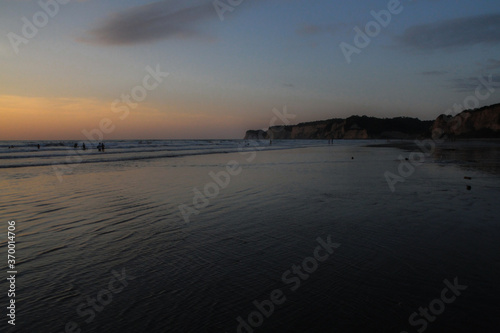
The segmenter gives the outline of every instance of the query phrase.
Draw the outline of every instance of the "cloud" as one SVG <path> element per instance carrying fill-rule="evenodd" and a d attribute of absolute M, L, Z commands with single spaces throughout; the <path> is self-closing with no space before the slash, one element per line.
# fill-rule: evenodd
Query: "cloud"
<path fill-rule="evenodd" d="M 308 25 L 303 25 L 300 27 L 296 29 L 296 33 L 300 35 L 315 35 L 327 33 L 334 34 L 336 34 L 342 26 L 341 24 L 326 24 L 322 25 L 314 24 L 306 24 Z"/>
<path fill-rule="evenodd" d="M 199 24 L 210 19 L 218 18 L 212 2 L 206 2 L 185 6 L 186 2 L 161 1 L 153 3 L 131 8 L 114 14 L 109 16 L 95 28 L 86 32 L 84 36 L 78 39 L 79 41 L 96 44 L 109 45 L 124 45 L 150 42 L 163 39 L 174 38 L 207 37 L 202 34 Z M 185 7 L 178 7 L 180 3 Z"/>
<path fill-rule="evenodd" d="M 483 82 L 489 82 L 491 86 L 496 88 L 500 88 L 500 75 L 492 75 L 483 77 L 482 82 L 480 76 L 476 77 L 472 77 L 456 79 L 450 80 L 455 91 L 458 92 L 466 92 L 471 93 L 475 92 L 476 88 L 483 85 Z"/>
<path fill-rule="evenodd" d="M 447 71 L 439 71 L 435 70 L 433 71 L 427 71 L 421 72 L 422 75 L 427 76 L 440 76 L 450 73 Z"/>
<path fill-rule="evenodd" d="M 447 20 L 434 23 L 415 26 L 409 28 L 400 36 L 396 37 L 396 41 L 401 45 L 411 49 L 422 50 L 429 50 L 450 49 L 481 44 L 496 44 L 500 43 L 500 14 L 485 15 Z"/>
<path fill-rule="evenodd" d="M 500 60 L 492 59 L 488 59 L 486 64 L 485 67 L 486 70 L 492 70 L 500 68 Z"/>

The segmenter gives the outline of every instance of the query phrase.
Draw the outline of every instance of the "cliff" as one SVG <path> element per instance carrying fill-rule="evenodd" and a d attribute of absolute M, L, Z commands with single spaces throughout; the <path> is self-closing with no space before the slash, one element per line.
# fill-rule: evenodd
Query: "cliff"
<path fill-rule="evenodd" d="M 340 118 L 298 124 L 289 126 L 277 126 L 271 127 L 266 131 L 261 130 L 257 131 L 251 130 L 246 132 L 245 139 L 410 139 L 430 136 L 430 131 L 433 121 L 424 121 L 414 118 L 401 117 L 389 119 L 385 119 L 363 116 L 352 116 L 346 119 L 338 119 Z"/>
<path fill-rule="evenodd" d="M 363 116 L 352 116 L 346 119 L 335 118 L 327 120 L 303 123 L 295 125 L 270 127 L 267 131 L 261 130 L 253 130 L 247 131 L 244 139 L 406 139 L 427 138 L 431 137 L 436 138 L 446 137 L 451 138 L 500 138 L 500 103 L 478 109 L 465 111 L 455 116 L 440 115 L 435 121 L 422 121 L 416 118 L 400 117 L 388 119 Z"/>
<path fill-rule="evenodd" d="M 432 127 L 432 137 L 435 139 L 441 138 L 445 136 L 451 138 L 500 138 L 500 104 L 496 104 L 478 109 L 464 111 L 454 117 L 445 115 L 441 115 L 437 118 Z"/>

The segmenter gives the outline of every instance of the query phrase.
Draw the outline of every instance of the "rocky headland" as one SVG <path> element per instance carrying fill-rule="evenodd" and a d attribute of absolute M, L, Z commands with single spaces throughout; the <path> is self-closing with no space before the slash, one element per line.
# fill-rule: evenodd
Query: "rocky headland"
<path fill-rule="evenodd" d="M 464 111 L 454 116 L 446 115 L 441 115 L 435 120 L 423 121 L 416 118 L 403 117 L 391 118 L 379 118 L 363 116 L 352 116 L 346 119 L 337 118 L 285 126 L 274 126 L 266 130 L 250 130 L 246 132 L 244 139 L 250 140 L 261 139 L 399 139 L 440 138 L 445 136 L 451 138 L 500 138 L 500 103 L 478 109 Z"/>
<path fill-rule="evenodd" d="M 434 139 L 440 138 L 444 136 L 451 138 L 500 138 L 500 104 L 496 104 L 478 109 L 464 111 L 454 117 L 445 115 L 441 115 L 433 122 L 431 134 Z"/>

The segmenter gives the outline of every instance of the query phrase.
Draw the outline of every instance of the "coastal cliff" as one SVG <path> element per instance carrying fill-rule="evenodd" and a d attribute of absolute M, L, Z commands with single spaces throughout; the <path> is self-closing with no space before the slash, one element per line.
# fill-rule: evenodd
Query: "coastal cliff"
<path fill-rule="evenodd" d="M 466 110 L 455 116 L 440 115 L 433 124 L 432 129 L 432 137 L 436 140 L 445 136 L 451 138 L 500 138 L 500 104 L 495 105 L 489 106 L 474 110 Z"/>
<path fill-rule="evenodd" d="M 352 116 L 346 119 L 338 119 L 340 118 L 312 122 L 302 123 L 295 125 L 270 127 L 267 131 L 261 130 L 256 131 L 254 130 L 247 131 L 244 139 L 376 139 L 411 139 L 430 136 L 430 131 L 433 121 L 424 121 L 414 118 L 401 117 L 389 119 L 385 119 L 363 116 Z"/>
<path fill-rule="evenodd" d="M 267 131 L 263 130 L 250 130 L 246 132 L 244 139 L 250 140 L 261 139 L 397 139 L 440 138 L 445 136 L 451 138 L 500 138 L 500 103 L 478 109 L 465 111 L 455 116 L 440 115 L 435 121 L 423 121 L 416 118 L 401 117 L 384 119 L 364 116 L 352 116 L 346 119 L 337 118 L 326 120 L 303 123 L 295 125 L 270 127 Z"/>

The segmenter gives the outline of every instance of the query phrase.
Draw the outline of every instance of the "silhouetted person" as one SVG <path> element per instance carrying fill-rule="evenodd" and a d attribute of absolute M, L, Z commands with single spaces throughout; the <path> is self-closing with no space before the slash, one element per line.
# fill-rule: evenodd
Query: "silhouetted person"
<path fill-rule="evenodd" d="M 75 150 L 78 146 L 78 143 L 75 143 L 74 146 Z"/>
<path fill-rule="evenodd" d="M 102 152 L 106 151 L 105 150 L 105 146 L 104 143 L 101 143 Z"/>
<path fill-rule="evenodd" d="M 40 144 L 37 144 L 37 148 L 40 149 Z"/>
<path fill-rule="evenodd" d="M 102 143 L 99 143 L 97 146 L 98 151 L 100 152 L 102 147 Z"/>
<path fill-rule="evenodd" d="M 86 147 L 84 142 L 82 145 L 82 149 L 85 150 L 86 150 Z"/>

